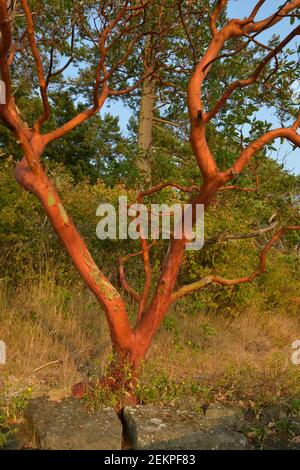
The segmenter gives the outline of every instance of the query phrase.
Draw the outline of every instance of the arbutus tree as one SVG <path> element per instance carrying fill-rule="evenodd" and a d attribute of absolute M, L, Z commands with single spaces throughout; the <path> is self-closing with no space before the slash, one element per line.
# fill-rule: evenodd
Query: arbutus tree
<path fill-rule="evenodd" d="M 292 223 L 277 230 L 261 252 L 259 266 L 253 273 L 237 279 L 231 279 L 210 275 L 190 285 L 176 288 L 177 278 L 183 259 L 188 238 L 172 239 L 156 286 L 152 286 L 153 276 L 150 259 L 150 249 L 154 245 L 141 237 L 141 251 L 135 255 L 142 256 L 145 272 L 145 283 L 142 292 L 137 292 L 128 284 L 125 274 L 125 263 L 136 254 L 131 254 L 120 260 L 120 279 L 123 289 L 139 304 L 135 326 L 130 325 L 124 298 L 94 262 L 85 243 L 66 211 L 54 186 L 45 173 L 41 159 L 47 146 L 63 137 L 98 113 L 107 99 L 130 94 L 152 76 L 157 76 L 154 62 L 150 68 L 144 56 L 145 42 L 151 36 L 168 34 L 171 25 L 155 26 L 147 30 L 147 9 L 154 1 L 98 2 L 91 0 L 83 4 L 71 1 L 54 3 L 63 19 L 60 24 L 56 25 L 45 3 L 25 0 L 10 3 L 5 0 L 0 0 L 0 68 L 2 83 L 5 87 L 5 103 L 0 104 L 0 120 L 14 135 L 24 155 L 16 167 L 16 177 L 19 183 L 38 198 L 54 229 L 86 285 L 94 294 L 104 309 L 110 332 L 114 356 L 109 377 L 102 382 L 115 390 L 125 390 L 124 401 L 135 402 L 135 389 L 139 369 L 160 326 L 171 305 L 178 299 L 211 283 L 227 286 L 250 282 L 266 271 L 267 255 L 270 249 L 288 231 L 300 229 L 300 225 Z M 220 190 L 252 191 L 254 188 L 245 188 L 229 183 L 240 175 L 259 151 L 277 138 L 287 139 L 295 146 L 300 147 L 300 113 L 290 126 L 267 131 L 245 146 L 232 164 L 223 171 L 218 169 L 214 156 L 207 142 L 206 131 L 208 125 L 228 104 L 236 91 L 256 84 L 267 70 L 269 80 L 277 71 L 277 57 L 300 32 L 300 26 L 296 26 L 285 38 L 272 48 L 263 47 L 265 54 L 251 75 L 231 83 L 211 108 L 205 110 L 202 94 L 203 86 L 216 62 L 236 55 L 251 43 L 259 43 L 257 36 L 287 16 L 299 17 L 300 0 L 287 1 L 269 17 L 259 21 L 255 20 L 265 1 L 259 0 L 247 18 L 231 20 L 219 27 L 219 18 L 226 6 L 226 0 L 220 0 L 204 10 L 210 23 L 211 38 L 205 53 L 195 64 L 187 90 L 187 100 L 191 131 L 190 136 L 191 146 L 202 177 L 201 183 L 186 188 L 175 182 L 163 182 L 138 194 L 138 202 L 170 186 L 191 194 L 191 203 L 183 215 L 184 219 L 191 210 L 195 223 L 197 203 L 209 207 Z M 93 105 L 52 131 L 43 134 L 43 125 L 50 118 L 51 106 L 48 91 L 53 81 L 61 77 L 70 65 L 84 59 L 81 51 L 85 50 L 84 60 L 95 62 L 95 52 L 98 60 L 90 80 Z M 41 97 L 42 112 L 32 125 L 25 123 L 14 99 L 14 71 L 19 60 L 37 71 L 35 81 Z M 143 74 L 139 78 L 134 76 L 134 62 L 125 72 L 122 66 L 132 59 L 133 51 L 135 59 L 144 60 Z M 182 20 L 183 2 L 170 1 L 166 4 L 178 10 L 178 21 Z M 236 48 L 229 53 L 223 52 L 229 41 L 241 40 Z M 74 387 L 74 394 L 81 397 L 86 389 L 84 385 Z M 271 75 L 269 67 L 274 60 L 275 68 Z M 202 2 L 194 2 L 200 7 Z"/>
<path fill-rule="evenodd" d="M 165 35 L 147 35 L 145 42 L 145 55 L 148 67 L 154 67 L 156 72 L 144 81 L 140 91 L 137 140 L 139 154 L 137 161 L 137 166 L 141 173 L 151 185 L 153 178 L 152 172 L 153 160 L 153 133 L 154 125 L 161 124 L 177 127 L 181 127 L 178 122 L 173 122 L 160 116 L 160 111 L 170 108 L 175 93 L 177 106 L 186 109 L 181 105 L 185 100 L 186 88 L 179 83 L 188 76 L 188 64 L 193 64 L 203 45 L 203 34 L 208 31 L 208 25 L 201 21 L 209 4 L 206 0 L 201 2 L 179 2 L 175 9 L 174 2 L 162 3 L 153 1 L 149 10 L 149 30 L 152 24 L 155 28 L 157 24 L 164 25 Z M 184 17 L 188 16 L 189 28 L 194 30 L 192 42 Z M 182 11 L 182 3 L 186 3 L 186 11 Z"/>

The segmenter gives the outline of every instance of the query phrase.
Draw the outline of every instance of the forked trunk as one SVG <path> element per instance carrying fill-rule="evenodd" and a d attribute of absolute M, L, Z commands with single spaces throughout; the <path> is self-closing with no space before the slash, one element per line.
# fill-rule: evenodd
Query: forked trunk
<path fill-rule="evenodd" d="M 84 242 L 64 208 L 58 194 L 39 163 L 34 171 L 29 166 L 25 158 L 17 165 L 16 172 L 17 180 L 22 186 L 34 194 L 40 201 L 56 233 L 66 249 L 83 280 L 96 297 L 104 309 L 109 327 L 114 355 L 108 374 L 99 380 L 95 387 L 104 387 L 110 392 L 115 392 L 119 398 L 120 405 L 136 402 L 136 387 L 138 383 L 139 370 L 154 337 L 157 332 L 164 317 L 168 311 L 172 302 L 172 295 L 185 248 L 185 239 L 174 239 L 171 244 L 162 273 L 152 300 L 137 323 L 136 327 L 132 329 L 129 322 L 125 304 L 119 293 L 99 269 L 94 262 Z M 204 185 L 200 193 L 194 203 L 208 204 L 221 182 L 214 181 Z M 73 387 L 73 394 L 79 397 L 90 391 L 88 384 L 79 384 Z"/>

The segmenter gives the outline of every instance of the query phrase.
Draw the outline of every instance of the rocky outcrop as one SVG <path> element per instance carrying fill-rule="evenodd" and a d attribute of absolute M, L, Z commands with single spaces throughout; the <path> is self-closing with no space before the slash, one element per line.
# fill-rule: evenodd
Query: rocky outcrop
<path fill-rule="evenodd" d="M 199 413 L 171 407 L 155 407 L 150 405 L 144 406 L 128 407 L 124 409 L 123 418 L 126 435 L 133 449 L 202 450 L 243 450 L 249 448 L 246 437 L 240 432 L 244 424 L 243 412 L 238 409 L 217 404 L 209 407 L 206 412 Z"/>
<path fill-rule="evenodd" d="M 121 450 L 122 432 L 122 427 L 119 418 L 113 409 L 109 408 L 90 414 L 85 411 L 80 401 L 70 398 L 58 402 L 50 401 L 45 398 L 39 398 L 31 401 L 28 406 L 25 413 L 26 418 L 32 432 L 32 438 L 36 447 L 40 449 L 57 450 Z"/>

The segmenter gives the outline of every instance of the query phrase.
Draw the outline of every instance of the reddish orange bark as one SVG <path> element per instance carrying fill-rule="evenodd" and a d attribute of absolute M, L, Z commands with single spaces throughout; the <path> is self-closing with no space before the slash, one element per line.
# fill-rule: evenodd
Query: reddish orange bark
<path fill-rule="evenodd" d="M 38 198 L 54 229 L 88 288 L 92 291 L 104 309 L 110 330 L 115 359 L 112 366 L 115 379 L 110 379 L 110 386 L 125 387 L 133 395 L 137 370 L 141 364 L 164 317 L 175 300 L 212 282 L 227 285 L 249 282 L 265 271 L 267 254 L 273 243 L 283 236 L 286 230 L 299 230 L 300 226 L 284 227 L 275 234 L 262 252 L 260 266 L 252 275 L 237 279 L 229 280 L 216 276 L 209 276 L 190 286 L 185 286 L 174 292 L 187 241 L 174 239 L 170 244 L 161 274 L 153 295 L 150 300 L 151 272 L 149 253 L 151 246 L 143 239 L 140 253 L 143 257 L 146 275 L 145 287 L 141 294 L 134 291 L 126 281 L 124 264 L 126 260 L 121 260 L 120 277 L 123 286 L 139 305 L 136 325 L 132 328 L 128 319 L 125 302 L 117 290 L 95 264 L 84 242 L 66 211 L 53 185 L 45 173 L 40 160 L 46 146 L 51 142 L 62 137 L 98 112 L 108 96 L 128 93 L 139 85 L 155 71 L 150 70 L 133 85 L 126 89 L 116 91 L 109 88 L 109 80 L 119 64 L 107 71 L 105 63 L 106 42 L 115 26 L 126 16 L 129 23 L 149 2 L 131 8 L 128 1 L 117 11 L 114 19 L 104 29 L 99 37 L 99 62 L 95 72 L 94 101 L 93 107 L 82 112 L 61 127 L 47 134 L 41 134 L 41 127 L 50 114 L 47 92 L 48 80 L 46 80 L 34 33 L 34 23 L 27 0 L 21 0 L 27 23 L 28 41 L 36 66 L 43 106 L 43 112 L 30 130 L 21 119 L 13 99 L 10 71 L 15 45 L 12 38 L 12 26 L 6 0 L 0 0 L 0 75 L 6 86 L 6 105 L 0 105 L 0 116 L 3 123 L 13 132 L 23 151 L 24 157 L 16 169 L 16 177 L 19 183 Z M 244 149 L 230 168 L 223 172 L 219 171 L 206 139 L 206 125 L 218 112 L 238 87 L 249 86 L 256 80 L 264 67 L 299 31 L 299 26 L 265 59 L 250 79 L 232 84 L 220 99 L 212 110 L 205 112 L 202 102 L 201 89 L 213 63 L 218 57 L 224 45 L 229 39 L 248 35 L 270 27 L 284 16 L 300 6 L 300 0 L 290 1 L 274 15 L 259 22 L 254 21 L 263 1 L 259 1 L 248 18 L 243 20 L 232 20 L 219 31 L 217 25 L 218 17 L 226 4 L 225 0 L 220 0 L 211 16 L 212 39 L 205 54 L 195 68 L 188 85 L 187 98 L 191 130 L 191 145 L 203 177 L 202 187 L 184 188 L 175 183 L 163 183 L 141 194 L 139 200 L 171 185 L 183 191 L 197 193 L 190 206 L 195 220 L 195 209 L 197 204 L 209 205 L 219 190 L 234 177 L 241 173 L 253 156 L 269 142 L 279 137 L 285 138 L 300 147 L 300 136 L 297 132 L 300 124 L 300 115 L 291 127 L 272 130 L 264 134 Z M 127 363 L 132 370 L 132 377 L 124 377 L 122 369 Z M 134 41 L 125 52 L 120 65 L 130 57 Z M 77 388 L 76 393 L 80 394 L 83 389 Z M 241 189 L 233 185 L 231 189 Z"/>

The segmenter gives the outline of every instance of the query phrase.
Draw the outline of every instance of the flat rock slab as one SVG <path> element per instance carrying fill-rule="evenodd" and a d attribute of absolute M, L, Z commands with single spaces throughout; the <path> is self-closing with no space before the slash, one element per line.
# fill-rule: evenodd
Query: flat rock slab
<path fill-rule="evenodd" d="M 128 407 L 124 409 L 124 418 L 126 434 L 134 449 L 185 450 L 244 450 L 250 448 L 246 438 L 240 431 L 243 423 L 243 414 L 241 410 L 219 405 L 212 405 L 207 409 L 206 414 L 187 411 L 181 409 L 177 410 L 170 407 L 157 407 L 150 405 L 144 406 Z"/>
<path fill-rule="evenodd" d="M 122 438 L 122 427 L 119 419 L 114 410 L 109 408 L 89 414 L 84 409 L 81 402 L 72 398 L 65 399 L 59 402 L 54 401 L 50 401 L 45 398 L 39 398 L 30 401 L 25 413 L 25 416 L 32 431 L 34 443 L 39 449 L 58 450 L 120 450 Z"/>

